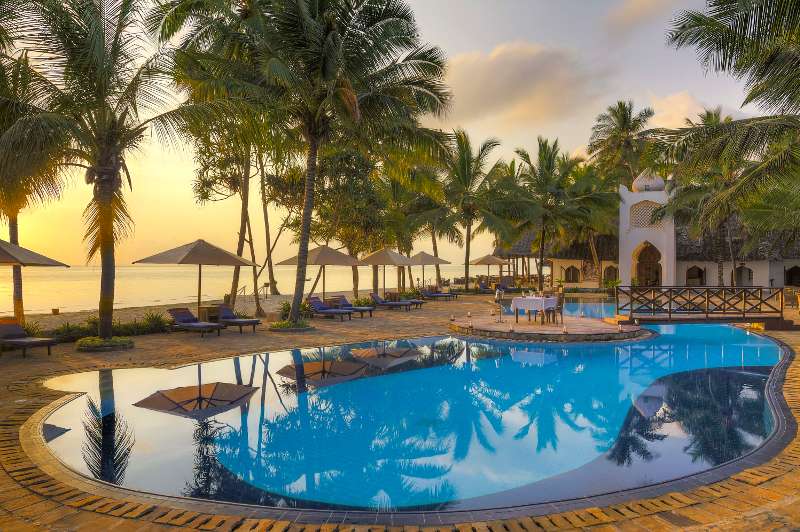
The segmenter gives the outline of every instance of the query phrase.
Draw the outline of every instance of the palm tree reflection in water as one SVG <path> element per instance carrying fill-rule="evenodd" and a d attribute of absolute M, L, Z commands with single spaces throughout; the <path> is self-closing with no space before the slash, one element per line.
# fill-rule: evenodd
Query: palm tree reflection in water
<path fill-rule="evenodd" d="M 496 345 L 448 338 L 423 349 L 415 368 L 438 367 L 435 381 L 426 381 L 424 390 L 410 386 L 401 374 L 394 380 L 363 382 L 359 386 L 339 385 L 310 391 L 305 388 L 303 361 L 322 357 L 348 358 L 348 349 L 290 352 L 297 371 L 296 384 L 289 388 L 277 385 L 269 371 L 269 355 L 254 357 L 250 371 L 251 385 L 257 364 L 262 364 L 260 408 L 251 443 L 247 425 L 248 410 L 243 409 L 239 429 L 201 421 L 196 429 L 196 478 L 185 494 L 215 499 L 284 506 L 333 507 L 341 504 L 324 504 L 322 495 L 347 490 L 351 501 L 368 501 L 363 506 L 386 509 L 407 506 L 444 507 L 462 495 L 451 480 L 456 464 L 470 460 L 478 450 L 483 457 L 498 455 L 511 440 L 530 442 L 529 459 L 556 453 L 560 439 L 589 438 L 607 463 L 626 468 L 637 463 L 675 459 L 657 445 L 669 437 L 686 439 L 685 454 L 714 466 L 749 451 L 769 434 L 771 420 L 762 391 L 768 368 L 702 370 L 670 375 L 655 381 L 643 395 L 655 396 L 659 403 L 649 411 L 638 403 L 620 377 L 627 371 L 619 355 L 600 357 L 590 349 L 574 351 L 551 345 L 542 365 L 527 367 L 502 354 Z M 584 369 L 594 364 L 609 364 L 617 378 L 598 380 Z M 508 386 L 515 379 L 523 378 L 526 386 Z M 236 362 L 235 373 L 240 380 L 242 373 Z M 270 487 L 272 494 L 255 486 Z"/>
<path fill-rule="evenodd" d="M 116 412 L 115 404 L 113 376 L 112 370 L 99 370 L 99 387 L 100 403 L 99 407 L 90 396 L 87 409 L 85 413 L 83 423 L 85 438 L 82 448 L 83 459 L 90 473 L 97 479 L 119 485 L 123 482 L 128 464 L 130 455 L 135 442 L 133 434 L 122 416 Z"/>

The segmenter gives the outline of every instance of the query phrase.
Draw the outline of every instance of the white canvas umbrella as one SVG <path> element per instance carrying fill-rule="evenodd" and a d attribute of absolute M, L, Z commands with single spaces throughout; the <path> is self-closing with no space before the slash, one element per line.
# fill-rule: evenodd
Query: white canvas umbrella
<path fill-rule="evenodd" d="M 370 265 L 383 265 L 383 291 L 385 297 L 386 291 L 386 265 L 391 265 L 399 267 L 412 265 L 411 260 L 408 258 L 388 248 L 384 248 L 369 255 L 362 259 L 362 263 Z"/>
<path fill-rule="evenodd" d="M 422 266 L 422 281 L 423 287 L 425 282 L 425 265 L 435 265 L 452 264 L 448 261 L 440 258 L 429 254 L 421 250 L 420 252 L 411 257 L 410 260 L 413 265 L 418 265 Z"/>
<path fill-rule="evenodd" d="M 197 305 L 199 310 L 201 305 L 202 265 L 227 266 L 256 266 L 254 263 L 200 239 L 196 241 L 135 261 L 134 264 L 142 263 L 157 264 L 190 264 L 198 266 L 198 280 Z"/>
<path fill-rule="evenodd" d="M 325 267 L 329 265 L 334 266 L 361 266 L 363 264 L 353 257 L 347 255 L 328 246 L 324 245 L 308 251 L 307 260 L 307 264 L 320 266 L 322 273 L 322 294 L 324 300 L 326 290 Z M 295 256 L 277 263 L 277 265 L 298 265 L 298 257 Z"/>

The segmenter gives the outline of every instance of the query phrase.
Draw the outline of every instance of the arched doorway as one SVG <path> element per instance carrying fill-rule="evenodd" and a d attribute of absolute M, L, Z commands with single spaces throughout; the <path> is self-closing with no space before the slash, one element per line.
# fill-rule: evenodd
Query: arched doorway
<path fill-rule="evenodd" d="M 660 264 L 661 254 L 656 247 L 646 241 L 634 257 L 636 278 L 638 286 L 660 286 L 662 269 Z"/>
<path fill-rule="evenodd" d="M 603 275 L 603 280 L 606 282 L 616 281 L 619 277 L 618 268 L 614 266 L 609 266 L 605 268 Z"/>
<path fill-rule="evenodd" d="M 786 270 L 785 275 L 785 285 L 792 286 L 800 286 L 800 266 L 794 266 Z"/>
<path fill-rule="evenodd" d="M 738 287 L 748 287 L 753 286 L 753 270 L 743 265 L 739 265 L 735 270 L 735 285 Z"/>
<path fill-rule="evenodd" d="M 697 266 L 693 266 L 688 268 L 686 272 L 686 286 L 705 286 L 705 270 Z"/>

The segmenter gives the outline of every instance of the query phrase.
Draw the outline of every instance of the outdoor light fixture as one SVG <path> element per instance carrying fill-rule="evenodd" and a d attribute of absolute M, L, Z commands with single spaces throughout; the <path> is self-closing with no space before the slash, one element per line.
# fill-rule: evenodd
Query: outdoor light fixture
<path fill-rule="evenodd" d="M 563 334 L 567 334 L 567 329 L 565 325 L 563 326 L 562 327 L 562 332 Z"/>
<path fill-rule="evenodd" d="M 468 312 L 467 315 L 468 318 L 471 318 L 471 312 Z"/>
<path fill-rule="evenodd" d="M 623 332 L 623 328 L 621 324 L 622 323 L 618 323 L 618 332 Z"/>
<path fill-rule="evenodd" d="M 453 314 L 450 315 L 450 320 L 451 322 L 455 320 L 455 318 Z"/>

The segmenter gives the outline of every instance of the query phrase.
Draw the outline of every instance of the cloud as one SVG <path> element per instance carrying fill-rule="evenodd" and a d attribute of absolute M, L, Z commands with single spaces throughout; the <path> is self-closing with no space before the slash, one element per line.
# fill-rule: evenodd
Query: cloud
<path fill-rule="evenodd" d="M 488 122 L 499 127 L 514 127 L 539 122 L 567 119 L 579 109 L 592 103 L 599 87 L 605 79 L 605 75 L 593 72 L 583 66 L 572 52 L 528 42 L 511 42 L 499 45 L 490 52 L 475 52 L 456 55 L 450 59 L 447 80 L 454 93 L 453 109 L 438 125 L 464 125 L 477 122 Z"/>
<path fill-rule="evenodd" d="M 687 118 L 696 119 L 697 115 L 704 111 L 705 106 L 687 91 L 683 91 L 667 95 L 663 97 L 651 96 L 650 101 L 650 105 L 655 113 L 649 124 L 652 127 L 667 128 L 676 128 L 685 126 L 685 122 Z"/>
<path fill-rule="evenodd" d="M 671 11 L 672 6 L 675 4 L 675 0 L 623 0 L 611 10 L 607 17 L 606 22 L 612 34 L 627 33 L 642 25 L 657 19 L 667 12 Z"/>

